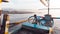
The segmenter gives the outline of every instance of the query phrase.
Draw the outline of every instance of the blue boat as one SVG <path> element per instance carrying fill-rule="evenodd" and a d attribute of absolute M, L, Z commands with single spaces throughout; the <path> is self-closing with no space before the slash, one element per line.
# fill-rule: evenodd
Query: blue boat
<path fill-rule="evenodd" d="M 37 16 L 37 15 L 35 15 L 28 18 L 28 22 L 24 22 L 24 23 L 22 23 L 22 26 L 21 29 L 20 29 L 19 34 L 24 34 L 25 33 L 25 34 L 29 34 L 29 33 L 27 33 L 27 32 L 30 32 L 30 34 L 49 34 L 49 33 L 52 33 L 52 31 L 50 32 L 50 28 L 52 28 L 53 27 L 54 21 L 53 18 L 51 17 L 51 15 L 48 15 L 49 14 L 45 15 L 45 17 L 42 17 L 42 16 Z M 28 31 L 26 32 L 26 31 Z M 32 20 L 32 21 L 31 21 Z"/>

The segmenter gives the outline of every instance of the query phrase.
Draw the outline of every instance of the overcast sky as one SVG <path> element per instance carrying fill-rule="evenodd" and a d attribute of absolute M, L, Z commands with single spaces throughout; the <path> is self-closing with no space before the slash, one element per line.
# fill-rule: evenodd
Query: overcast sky
<path fill-rule="evenodd" d="M 37 9 L 48 8 L 44 6 L 40 1 L 41 0 L 9 0 L 9 2 L 7 3 L 2 3 L 2 8 L 7 8 L 20 9 Z M 53 8 L 60 8 L 60 0 L 50 0 L 50 7 Z"/>

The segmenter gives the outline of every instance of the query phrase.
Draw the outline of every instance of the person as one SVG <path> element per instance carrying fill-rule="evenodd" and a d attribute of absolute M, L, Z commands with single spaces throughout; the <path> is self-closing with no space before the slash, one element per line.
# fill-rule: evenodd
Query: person
<path fill-rule="evenodd" d="M 37 16 L 38 15 L 34 14 L 34 23 L 37 24 L 38 19 L 37 21 Z"/>
<path fill-rule="evenodd" d="M 29 20 L 27 21 L 31 21 L 29 19 L 33 17 L 34 17 L 33 20 L 32 24 L 33 23 L 34 24 L 38 24 L 39 26 L 40 22 L 40 16 L 38 16 L 35 14 L 27 19 Z"/>

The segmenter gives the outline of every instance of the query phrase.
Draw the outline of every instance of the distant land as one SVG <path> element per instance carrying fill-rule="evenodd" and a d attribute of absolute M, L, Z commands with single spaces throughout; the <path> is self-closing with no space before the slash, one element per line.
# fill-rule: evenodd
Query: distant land
<path fill-rule="evenodd" d="M 4 8 L 3 10 L 2 8 L 2 14 L 6 13 L 9 14 L 27 14 L 38 13 L 42 13 L 40 12 L 36 9 L 35 10 L 31 9 L 20 9 L 20 10 L 8 8 Z"/>
<path fill-rule="evenodd" d="M 25 11 L 3 11 L 2 9 L 2 14 L 6 14 L 4 13 L 11 14 L 30 14 L 35 12 Z"/>

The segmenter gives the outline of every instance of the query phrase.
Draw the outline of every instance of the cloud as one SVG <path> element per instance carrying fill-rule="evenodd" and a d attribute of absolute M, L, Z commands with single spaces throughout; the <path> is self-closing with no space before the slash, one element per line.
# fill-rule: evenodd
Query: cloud
<path fill-rule="evenodd" d="M 45 7 L 41 5 L 44 5 L 40 3 L 40 0 L 10 0 L 9 3 L 2 3 L 2 8 L 9 8 L 20 9 L 34 9 L 43 8 Z"/>

